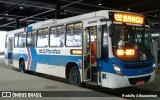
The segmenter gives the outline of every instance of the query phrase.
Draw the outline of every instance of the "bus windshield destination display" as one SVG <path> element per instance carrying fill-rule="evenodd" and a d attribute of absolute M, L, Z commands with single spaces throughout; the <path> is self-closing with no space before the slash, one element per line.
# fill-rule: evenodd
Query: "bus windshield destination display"
<path fill-rule="evenodd" d="M 139 16 L 131 14 L 127 14 L 125 13 L 126 14 L 122 13 L 114 13 L 114 19 L 115 21 L 124 22 L 132 23 L 139 24 L 143 24 L 144 22 L 144 18 L 141 16 Z"/>

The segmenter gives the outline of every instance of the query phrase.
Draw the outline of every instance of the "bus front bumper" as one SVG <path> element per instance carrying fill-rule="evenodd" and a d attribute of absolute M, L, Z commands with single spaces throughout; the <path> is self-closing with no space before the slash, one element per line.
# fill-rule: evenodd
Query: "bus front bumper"
<path fill-rule="evenodd" d="M 137 76 L 122 76 L 110 73 L 106 73 L 106 75 L 107 75 L 105 79 L 104 79 L 102 75 L 102 85 L 103 87 L 116 88 L 126 87 L 136 85 L 144 85 L 146 83 L 154 81 L 155 77 L 155 69 L 152 73 L 148 74 L 141 75 Z"/>

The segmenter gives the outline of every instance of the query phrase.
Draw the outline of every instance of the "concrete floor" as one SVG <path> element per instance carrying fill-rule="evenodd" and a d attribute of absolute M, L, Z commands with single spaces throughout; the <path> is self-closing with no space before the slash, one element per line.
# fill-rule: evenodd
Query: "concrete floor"
<path fill-rule="evenodd" d="M 27 74 L 19 72 L 18 69 L 7 67 L 4 62 L 3 56 L 0 56 L 0 91 L 66 91 L 68 94 L 68 91 L 91 91 L 95 94 L 94 97 L 55 97 L 39 98 L 29 98 L 31 100 L 47 100 L 66 100 L 64 99 L 71 100 L 80 100 L 84 99 L 95 100 L 113 100 L 134 99 L 138 100 L 147 99 L 149 100 L 154 99 L 152 100 L 157 99 L 157 100 L 160 98 L 122 98 L 118 93 L 122 94 L 123 93 L 129 93 L 130 90 L 137 92 L 140 91 L 147 91 L 148 94 L 152 94 L 153 92 L 151 91 L 159 91 L 160 93 L 160 76 L 156 74 L 156 78 L 154 82 L 146 84 L 143 86 L 139 86 L 129 87 L 118 89 L 113 89 L 103 88 L 98 86 L 88 85 L 85 87 L 84 88 L 68 84 L 66 80 L 51 76 L 41 74 L 37 73 L 33 74 Z M 21 100 L 21 99 L 25 100 L 25 99 L 27 100 L 28 98 L 14 98 L 17 100 Z M 95 97 L 97 95 L 106 95 L 106 97 Z M 6 100 L 10 99 L 13 100 L 13 98 L 0 98 L 1 99 Z M 73 92 L 72 92 L 70 93 L 75 93 Z"/>

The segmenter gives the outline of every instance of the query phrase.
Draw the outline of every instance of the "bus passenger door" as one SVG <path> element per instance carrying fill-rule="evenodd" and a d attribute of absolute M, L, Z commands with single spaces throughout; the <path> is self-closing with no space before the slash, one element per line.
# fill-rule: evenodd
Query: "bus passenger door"
<path fill-rule="evenodd" d="M 8 46 L 7 44 L 8 52 L 7 56 L 8 60 L 8 66 L 12 66 L 13 64 L 13 38 L 11 37 L 12 38 L 8 38 Z"/>
<path fill-rule="evenodd" d="M 85 82 L 89 82 L 93 83 L 98 84 L 97 81 L 98 83 L 98 76 L 97 78 L 98 73 L 97 75 L 98 71 L 98 67 L 97 64 L 98 66 L 97 59 L 97 26 L 92 26 L 94 27 L 88 27 L 85 29 L 83 41 L 83 79 Z"/>

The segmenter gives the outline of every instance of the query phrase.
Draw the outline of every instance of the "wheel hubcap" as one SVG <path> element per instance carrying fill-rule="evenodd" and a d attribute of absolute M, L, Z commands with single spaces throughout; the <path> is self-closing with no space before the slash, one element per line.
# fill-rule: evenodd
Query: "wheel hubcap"
<path fill-rule="evenodd" d="M 72 73 L 72 83 L 77 84 L 79 80 L 78 75 L 78 73 L 76 71 Z"/>

